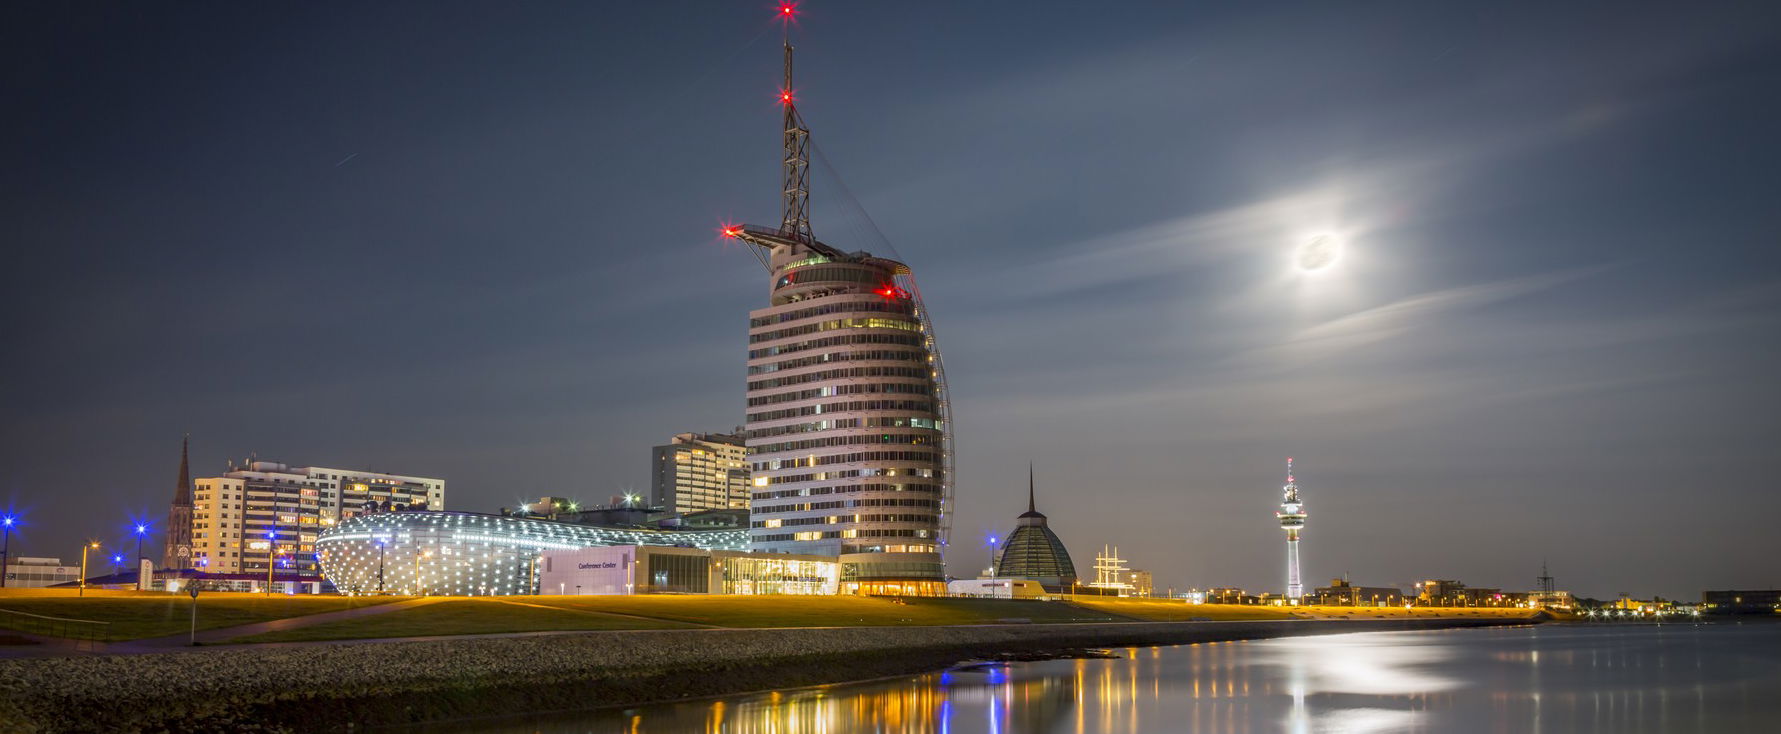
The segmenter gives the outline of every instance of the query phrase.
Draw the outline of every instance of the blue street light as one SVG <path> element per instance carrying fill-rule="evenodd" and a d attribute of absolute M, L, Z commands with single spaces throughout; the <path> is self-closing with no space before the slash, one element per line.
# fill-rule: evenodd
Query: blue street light
<path fill-rule="evenodd" d="M 135 533 L 138 540 L 137 557 L 138 565 L 143 558 L 142 549 L 142 545 L 149 528 L 146 523 L 137 523 L 135 526 Z"/>

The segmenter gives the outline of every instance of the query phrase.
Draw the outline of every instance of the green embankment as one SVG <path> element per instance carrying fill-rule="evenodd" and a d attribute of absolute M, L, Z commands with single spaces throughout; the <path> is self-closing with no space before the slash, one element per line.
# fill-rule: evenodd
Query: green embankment
<path fill-rule="evenodd" d="M 183 594 L 90 590 L 80 597 L 74 590 L 52 589 L 0 589 L 0 609 L 52 618 L 84 620 L 108 623 L 103 625 L 84 625 L 46 620 L 14 614 L 0 613 L 0 628 L 38 634 L 63 635 L 103 641 L 117 641 L 179 634 L 190 630 L 191 599 Z M 230 593 L 202 593 L 197 625 L 201 631 L 381 604 L 405 599 L 401 597 L 348 597 L 300 595 L 265 595 Z"/>
<path fill-rule="evenodd" d="M 1380 619 L 1527 616 L 1527 610 L 1437 609 L 1191 605 L 1176 601 L 1085 597 L 1066 601 L 1000 600 L 996 599 L 756 596 L 660 596 L 563 596 L 447 598 L 350 619 L 325 620 L 231 640 L 237 643 L 307 641 L 558 631 L 725 628 L 930 626 L 1011 623 L 1051 623 L 1233 621 L 1292 619 Z M 0 613 L 0 629 L 113 641 L 178 634 L 187 630 L 190 600 L 183 595 L 89 590 L 83 599 L 68 590 L 0 590 L 0 608 L 40 615 L 109 622 L 104 627 L 45 627 L 41 621 Z M 207 592 L 200 599 L 199 629 L 214 629 L 406 600 L 402 597 L 270 596 Z"/>
<path fill-rule="evenodd" d="M 893 599 L 858 597 L 706 596 L 539 596 L 445 600 L 360 619 L 336 621 L 233 639 L 238 643 L 276 642 L 578 630 L 960 625 L 1011 622 L 1054 623 L 1133 621 L 1137 618 L 1053 602 L 975 599 Z"/>

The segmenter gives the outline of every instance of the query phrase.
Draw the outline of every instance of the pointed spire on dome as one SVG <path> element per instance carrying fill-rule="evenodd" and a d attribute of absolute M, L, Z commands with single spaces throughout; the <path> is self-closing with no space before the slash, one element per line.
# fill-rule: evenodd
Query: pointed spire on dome
<path fill-rule="evenodd" d="M 1034 471 L 1032 462 L 1029 462 L 1029 512 L 1036 512 L 1036 504 L 1034 484 Z"/>

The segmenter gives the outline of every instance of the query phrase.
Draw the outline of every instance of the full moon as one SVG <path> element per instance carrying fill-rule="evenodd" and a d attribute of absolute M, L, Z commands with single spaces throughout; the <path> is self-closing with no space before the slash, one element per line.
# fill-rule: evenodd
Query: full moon
<path fill-rule="evenodd" d="M 1295 259 L 1298 266 L 1302 271 L 1313 272 L 1325 269 L 1334 264 L 1341 254 L 1341 244 L 1337 236 L 1326 234 L 1313 237 L 1298 248 Z"/>

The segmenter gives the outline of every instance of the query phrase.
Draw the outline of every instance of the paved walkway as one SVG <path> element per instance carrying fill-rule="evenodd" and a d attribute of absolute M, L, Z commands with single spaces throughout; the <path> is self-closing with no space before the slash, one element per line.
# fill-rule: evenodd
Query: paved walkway
<path fill-rule="evenodd" d="M 166 636 L 114 642 L 91 642 L 44 636 L 9 632 L 39 642 L 34 645 L 0 646 L 0 658 L 60 657 L 82 655 L 119 655 L 155 653 L 195 649 L 191 646 L 193 636 L 188 632 Z M 195 635 L 199 645 L 213 645 L 237 638 L 269 632 L 293 629 L 337 621 L 364 618 L 443 601 L 446 597 L 428 597 L 406 601 L 357 607 L 343 610 L 285 618 L 264 622 L 201 630 Z"/>

